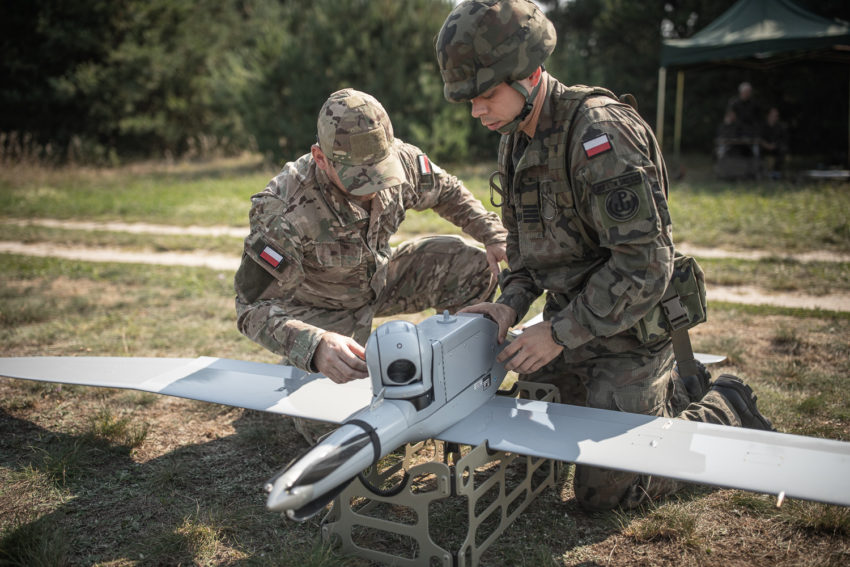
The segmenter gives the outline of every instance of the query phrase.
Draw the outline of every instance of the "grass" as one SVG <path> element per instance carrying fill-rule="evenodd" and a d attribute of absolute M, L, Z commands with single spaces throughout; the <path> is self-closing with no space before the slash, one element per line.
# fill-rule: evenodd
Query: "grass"
<path fill-rule="evenodd" d="M 202 249 L 207 253 L 226 254 L 238 258 L 242 248 L 242 238 L 223 236 L 195 236 L 148 234 L 138 234 L 127 232 L 113 232 L 102 230 L 83 230 L 68 228 L 41 227 L 36 225 L 19 226 L 8 224 L 2 226 L 2 239 L 30 244 L 48 242 L 60 242 L 67 246 L 73 246 L 95 248 L 115 248 L 131 250 L 145 250 L 153 252 L 180 252 L 187 253 Z"/>
<path fill-rule="evenodd" d="M 674 224 L 674 237 L 676 241 L 705 246 L 770 250 L 786 253 L 795 251 L 824 250 L 847 252 L 850 248 L 850 219 L 847 212 L 850 199 L 846 183 L 790 182 L 722 182 L 706 179 L 705 173 L 698 173 L 694 182 L 687 177 L 682 181 L 673 184 L 670 191 L 670 209 Z"/>
<path fill-rule="evenodd" d="M 289 420 L 266 414 L 174 398 L 117 390 L 62 386 L 0 379 L 0 565 L 77 565 L 126 566 L 165 564 L 361 566 L 365 564 L 321 543 L 318 519 L 298 525 L 264 510 L 263 483 L 307 446 Z M 771 496 L 691 486 L 678 496 L 639 511 L 587 514 L 575 505 L 567 466 L 558 490 L 544 492 L 486 552 L 484 565 L 847 565 L 848 508 L 788 500 L 778 511 Z M 277 359 L 235 331 L 231 272 L 204 269 L 70 261 L 1 254 L 0 265 L 0 355 L 216 356 L 271 362 Z M 849 269 L 842 263 L 798 263 L 778 258 L 788 251 L 850 251 L 846 228 L 849 192 L 834 186 L 732 186 L 687 180 L 674 186 L 671 199 L 677 239 L 705 246 L 767 249 L 777 256 L 760 260 L 701 260 L 711 282 L 755 283 L 772 290 L 847 292 Z M 845 381 L 850 369 L 850 314 L 710 302 L 709 321 L 691 333 L 695 350 L 727 354 L 727 362 L 711 371 L 738 374 L 758 392 L 760 407 L 781 431 L 850 441 L 850 407 Z M 35 217 L 135 221 L 163 224 L 244 225 L 249 196 L 275 174 L 246 158 L 217 164 L 149 164 L 121 170 L 0 171 L 0 215 L 9 218 Z M 14 226 L 0 222 L 0 239 L 177 251 L 193 249 L 194 239 Z M 406 235 L 445 231 L 445 224 L 431 214 L 417 214 L 402 226 Z M 486 166 L 458 170 L 476 194 L 487 202 Z M 206 243 L 220 254 L 239 241 L 224 237 Z"/>
<path fill-rule="evenodd" d="M 802 292 L 813 295 L 850 292 L 850 263 L 840 262 L 801 262 L 784 259 L 741 260 L 728 258 L 722 260 L 700 258 L 699 263 L 707 274 L 706 278 L 709 283 L 717 285 L 753 285 L 775 292 Z"/>
<path fill-rule="evenodd" d="M 187 225 L 242 225 L 246 222 L 250 195 L 262 190 L 275 172 L 255 156 L 244 156 L 235 159 L 199 164 L 145 164 L 117 169 L 64 168 L 60 170 L 27 165 L 4 167 L 0 177 L 0 209 L 5 217 L 34 218 L 121 220 L 126 222 L 159 220 L 162 224 Z"/>

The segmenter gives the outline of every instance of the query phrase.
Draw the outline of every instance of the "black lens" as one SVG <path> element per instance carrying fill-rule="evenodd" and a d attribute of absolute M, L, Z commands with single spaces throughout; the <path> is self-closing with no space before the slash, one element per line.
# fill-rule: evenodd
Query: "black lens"
<path fill-rule="evenodd" d="M 393 362 L 387 367 L 387 378 L 392 382 L 401 384 L 409 382 L 416 375 L 416 367 L 413 362 L 405 359 L 401 359 Z"/>

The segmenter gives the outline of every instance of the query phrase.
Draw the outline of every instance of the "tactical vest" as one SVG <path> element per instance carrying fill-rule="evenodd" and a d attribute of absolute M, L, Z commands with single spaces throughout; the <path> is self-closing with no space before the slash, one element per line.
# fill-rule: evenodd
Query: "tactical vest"
<path fill-rule="evenodd" d="M 572 225 L 581 236 L 581 242 L 586 248 L 586 255 L 579 252 L 577 256 L 591 257 L 599 261 L 601 249 L 597 242 L 588 235 L 588 228 L 578 215 L 576 204 L 577 199 L 571 183 L 568 159 L 572 137 L 573 123 L 584 100 L 594 96 L 608 96 L 616 103 L 621 101 L 614 93 L 601 87 L 567 86 L 557 82 L 550 82 L 554 87 L 548 99 L 553 106 L 551 124 L 541 125 L 551 129 L 549 134 L 541 139 L 536 136 L 524 150 L 520 160 L 515 166 L 512 160 L 520 134 L 501 136 L 498 158 L 501 189 L 496 188 L 503 198 L 502 207 L 514 207 L 520 250 L 524 260 L 531 259 L 529 267 L 533 271 L 539 268 L 543 253 L 535 254 L 535 242 L 545 238 L 543 221 L 552 219 L 557 209 L 570 211 Z M 704 279 L 700 268 L 692 258 L 677 256 L 672 281 L 662 301 L 629 331 L 642 343 L 654 341 L 676 330 L 686 330 L 706 320 Z M 575 269 L 554 266 L 550 269 L 560 274 L 556 281 L 577 284 L 584 279 L 582 263 L 579 258 Z M 536 281 L 562 309 L 566 306 L 570 299 L 540 281 Z M 677 351 L 677 357 L 681 362 L 684 357 Z M 537 273 L 535 280 L 546 277 Z"/>
<path fill-rule="evenodd" d="M 601 87 L 567 86 L 552 80 L 553 90 L 548 96 L 553 107 L 552 120 L 555 130 L 544 138 L 531 140 L 515 169 L 513 162 L 513 153 L 519 134 L 501 136 L 498 163 L 504 206 L 511 206 L 510 199 L 515 198 L 519 201 L 514 204 L 520 236 L 520 245 L 529 240 L 544 238 L 542 218 L 548 218 L 555 213 L 555 206 L 575 211 L 576 198 L 573 192 L 567 161 L 570 148 L 573 121 L 583 101 L 590 96 L 607 96 L 617 102 L 617 97 L 610 91 Z M 589 237 L 583 222 L 579 221 L 576 225 L 586 246 L 595 251 L 600 247 Z M 539 184 L 522 184 L 527 179 L 546 180 Z"/>

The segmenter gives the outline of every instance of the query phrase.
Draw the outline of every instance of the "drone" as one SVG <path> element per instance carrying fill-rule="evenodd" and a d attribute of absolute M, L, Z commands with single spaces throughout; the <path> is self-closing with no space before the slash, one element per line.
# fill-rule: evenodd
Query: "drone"
<path fill-rule="evenodd" d="M 369 378 L 337 385 L 325 376 L 282 365 L 210 357 L 188 358 L 90 357 L 0 357 L 0 377 L 139 390 L 338 424 L 339 428 L 323 438 L 266 483 L 267 508 L 302 522 L 318 514 L 361 472 L 404 444 L 430 439 L 465 445 L 486 445 L 489 449 L 561 461 L 666 477 L 694 483 L 773 494 L 780 502 L 786 497 L 850 506 L 850 443 L 789 434 L 611 411 L 502 395 L 507 370 L 495 358 L 505 345 L 497 342 L 498 325 L 480 314 L 443 312 L 416 324 L 399 320 L 383 323 L 370 335 L 365 349 Z M 723 357 L 697 354 L 703 363 L 715 363 Z"/>

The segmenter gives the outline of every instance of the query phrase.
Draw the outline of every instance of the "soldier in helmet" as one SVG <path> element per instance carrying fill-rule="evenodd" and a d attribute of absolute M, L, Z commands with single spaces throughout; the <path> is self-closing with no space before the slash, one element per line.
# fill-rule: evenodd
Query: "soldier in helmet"
<path fill-rule="evenodd" d="M 251 197 L 250 230 L 235 281 L 238 327 L 244 335 L 284 358 L 283 362 L 311 372 L 321 372 L 338 384 L 367 376 L 363 345 L 370 334 L 373 317 L 416 312 L 432 307 L 453 310 L 492 298 L 500 261 L 505 260 L 506 232 L 496 214 L 486 211 L 458 179 L 442 170 L 418 148 L 394 138 L 390 119 L 381 104 L 369 94 L 346 88 L 332 94 L 323 105 L 318 118 L 318 140 L 308 153 L 285 166 L 263 191 Z M 391 248 L 389 242 L 409 209 L 422 210 L 431 208 L 485 246 L 485 251 L 455 236 L 422 237 Z"/>
<path fill-rule="evenodd" d="M 532 302 L 545 292 L 544 322 L 524 328 L 523 333 L 501 352 L 499 359 L 523 378 L 556 384 L 563 402 L 599 408 L 761 429 L 772 427 L 758 411 L 754 392 L 737 377 L 725 375 L 713 381 L 702 366 L 690 364 L 691 374 L 679 376 L 669 333 L 645 333 L 667 291 L 674 268 L 674 248 L 667 199 L 668 178 L 664 161 L 651 130 L 633 108 L 602 88 L 564 85 L 546 72 L 542 64 L 555 48 L 556 36 L 553 25 L 531 0 L 475 0 L 459 3 L 445 20 L 435 45 L 447 100 L 471 104 L 471 114 L 487 128 L 501 133 L 497 192 L 501 193 L 503 222 L 508 231 L 508 265 L 499 299 L 464 309 L 486 314 L 499 323 L 500 339 L 525 316 Z M 587 509 L 632 508 L 647 498 L 657 498 L 678 488 L 675 481 L 579 465 L 574 476 L 576 498 Z"/>

